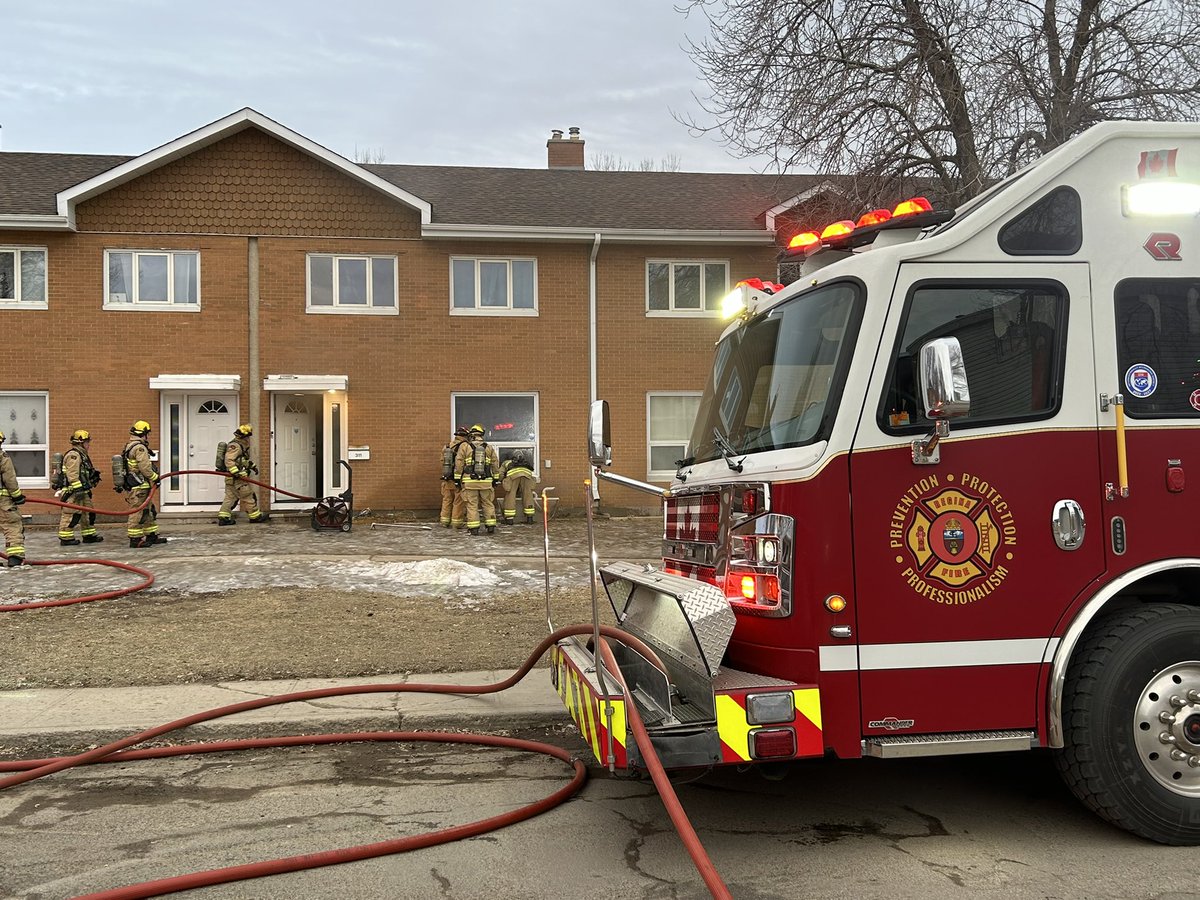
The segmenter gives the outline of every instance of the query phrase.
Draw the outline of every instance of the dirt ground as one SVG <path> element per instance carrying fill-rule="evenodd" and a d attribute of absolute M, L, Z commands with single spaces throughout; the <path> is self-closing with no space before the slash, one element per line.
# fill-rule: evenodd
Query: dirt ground
<path fill-rule="evenodd" d="M 149 567 L 158 579 L 152 589 L 113 600 L 0 613 L 0 691 L 40 687 L 100 687 L 391 674 L 516 668 L 547 633 L 542 530 L 536 526 L 500 530 L 494 537 L 475 539 L 442 528 L 372 528 L 364 522 L 350 534 L 315 534 L 301 523 L 280 522 L 265 529 L 170 526 L 171 542 L 153 555 L 122 549 L 120 528 L 112 529 L 102 557 Z M 591 621 L 591 590 L 588 578 L 586 526 L 582 519 L 553 522 L 551 600 L 555 625 Z M 127 573 L 92 566 L 46 566 L 0 571 L 0 602 L 75 596 L 130 583 Z M 633 518 L 598 522 L 596 544 L 601 560 L 655 558 L 661 536 L 661 520 Z M 92 555 L 91 547 L 59 549 L 52 528 L 27 533 L 30 560 Z M 602 622 L 614 617 L 602 588 L 598 590 Z M 416 566 L 434 566 L 435 576 L 413 575 Z"/>
<path fill-rule="evenodd" d="M 516 668 L 547 632 L 544 590 L 501 595 L 485 605 L 454 608 L 443 603 L 358 591 L 275 587 L 195 595 L 149 594 L 74 606 L 6 614 L 0 621 L 0 690 L 40 687 L 94 687 L 346 676 Z M 591 621 L 590 587 L 551 590 L 555 624 Z M 614 618 L 601 594 L 603 622 Z"/>

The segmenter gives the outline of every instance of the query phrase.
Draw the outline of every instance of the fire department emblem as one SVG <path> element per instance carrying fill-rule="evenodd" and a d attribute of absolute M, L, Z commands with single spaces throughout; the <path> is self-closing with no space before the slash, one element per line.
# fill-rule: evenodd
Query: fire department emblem
<path fill-rule="evenodd" d="M 1128 368 L 1125 377 L 1126 388 L 1134 397 L 1145 398 L 1150 396 L 1155 392 L 1157 385 L 1157 375 L 1153 368 L 1147 365 L 1139 363 Z"/>
<path fill-rule="evenodd" d="M 973 603 L 994 591 L 1006 578 L 1015 552 L 1017 533 L 1011 510 L 1001 494 L 986 481 L 964 472 L 961 476 L 932 476 L 921 481 L 904 494 L 892 515 L 890 534 L 901 576 L 915 592 L 941 604 L 958 605 Z"/>

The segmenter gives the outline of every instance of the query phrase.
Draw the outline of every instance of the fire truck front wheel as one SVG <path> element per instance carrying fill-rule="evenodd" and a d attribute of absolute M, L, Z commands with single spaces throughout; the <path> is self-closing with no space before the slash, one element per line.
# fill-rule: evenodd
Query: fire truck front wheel
<path fill-rule="evenodd" d="M 1078 646 L 1067 672 L 1063 703 L 1064 748 L 1057 754 L 1058 768 L 1069 788 L 1094 812 L 1117 826 L 1162 844 L 1186 846 L 1200 844 L 1200 608 L 1175 603 L 1125 610 L 1098 623 Z"/>

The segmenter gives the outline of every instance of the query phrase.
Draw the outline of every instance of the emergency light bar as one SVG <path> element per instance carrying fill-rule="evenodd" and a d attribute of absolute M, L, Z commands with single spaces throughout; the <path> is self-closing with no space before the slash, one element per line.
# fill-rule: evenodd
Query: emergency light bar
<path fill-rule="evenodd" d="M 891 211 L 880 208 L 864 214 L 857 221 L 841 220 L 828 225 L 819 232 L 809 231 L 797 234 L 789 242 L 786 254 L 810 256 L 822 249 L 848 250 L 871 243 L 880 231 L 893 228 L 922 228 L 948 221 L 953 215 L 953 210 L 934 210 L 926 197 L 914 197 L 900 203 Z"/>
<path fill-rule="evenodd" d="M 1195 216 L 1200 214 L 1200 185 L 1183 182 L 1161 181 L 1147 181 L 1123 187 L 1122 196 L 1123 213 L 1127 216 L 1150 215 L 1184 215 Z"/>

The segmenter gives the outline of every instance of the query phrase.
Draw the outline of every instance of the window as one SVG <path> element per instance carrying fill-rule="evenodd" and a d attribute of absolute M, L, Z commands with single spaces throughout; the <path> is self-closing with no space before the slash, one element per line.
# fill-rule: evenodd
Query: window
<path fill-rule="evenodd" d="M 728 264 L 724 261 L 690 260 L 685 261 L 647 260 L 647 314 L 661 313 L 719 315 L 720 302 L 728 292 Z"/>
<path fill-rule="evenodd" d="M 0 308 L 13 304 L 35 308 L 47 308 L 46 278 L 47 251 L 43 248 L 12 248 L 0 247 Z"/>
<path fill-rule="evenodd" d="M 106 251 L 105 298 L 104 309 L 129 309 L 137 306 L 154 308 L 198 311 L 200 302 L 199 253 L 192 251 L 111 251 Z"/>
<path fill-rule="evenodd" d="M 1070 255 L 1076 253 L 1082 245 L 1082 221 L 1080 197 L 1071 187 L 1060 187 L 1039 200 L 1005 225 L 999 233 L 998 242 L 1004 252 L 1011 255 Z"/>
<path fill-rule="evenodd" d="M 1197 359 L 1200 353 L 1200 279 L 1129 279 L 1119 283 L 1116 292 L 1118 372 L 1127 413 L 1134 418 L 1200 418 L 1200 373 Z"/>
<path fill-rule="evenodd" d="M 918 397 L 919 353 L 923 344 L 937 337 L 956 337 L 961 343 L 970 395 L 970 414 L 956 421 L 967 426 L 1048 418 L 1056 412 L 1061 399 L 1067 300 L 1062 286 L 1048 282 L 979 283 L 932 283 L 917 287 L 912 293 L 898 349 L 894 357 L 888 391 L 878 415 L 881 427 L 892 434 L 932 428 Z"/>
<path fill-rule="evenodd" d="M 307 258 L 307 311 L 311 313 L 351 313 L 371 315 L 398 315 L 396 256 L 341 256 L 318 254 L 309 254 Z"/>
<path fill-rule="evenodd" d="M 508 259 L 451 257 L 451 314 L 503 314 L 536 315 L 537 308 L 536 271 L 536 259 Z"/>
<path fill-rule="evenodd" d="M 687 455 L 689 437 L 692 431 L 700 401 L 700 393 L 651 393 L 647 395 L 648 480 L 669 480 L 674 477 L 677 467 L 677 462 Z"/>
<path fill-rule="evenodd" d="M 484 438 L 495 447 L 501 462 L 511 457 L 516 450 L 525 450 L 536 471 L 539 464 L 538 449 L 538 394 L 455 394 L 452 398 L 452 430 L 479 424 L 485 428 Z"/>
<path fill-rule="evenodd" d="M 839 403 L 865 299 L 861 286 L 851 281 L 833 281 L 799 293 L 724 335 L 718 344 L 714 364 L 697 410 L 688 454 L 700 463 L 731 454 L 755 453 L 808 445 L 829 437 Z"/>
<path fill-rule="evenodd" d="M 47 420 L 48 408 L 48 394 L 44 392 L 11 392 L 0 394 L 0 431 L 5 434 L 4 449 L 14 464 L 19 483 L 22 488 L 49 487 L 48 468 L 49 452 Z"/>

